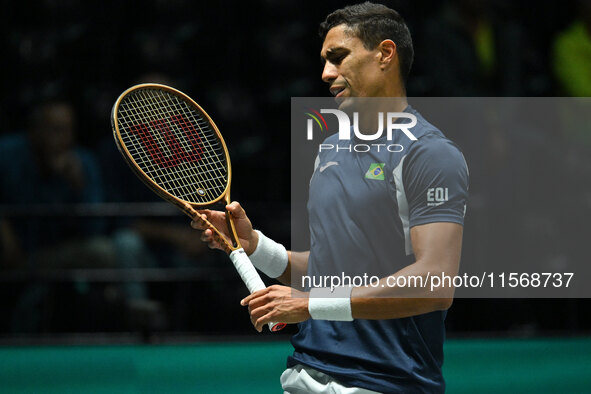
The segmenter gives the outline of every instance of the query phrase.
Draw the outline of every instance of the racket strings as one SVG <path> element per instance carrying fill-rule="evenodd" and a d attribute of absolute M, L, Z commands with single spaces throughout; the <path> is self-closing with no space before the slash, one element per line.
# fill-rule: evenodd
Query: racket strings
<path fill-rule="evenodd" d="M 170 171 L 170 169 L 164 170 L 161 165 L 163 156 L 162 154 L 157 153 L 150 158 L 143 148 L 144 146 L 153 152 L 158 152 L 159 146 L 164 142 L 159 138 L 157 137 L 155 142 L 151 135 L 147 138 L 143 138 L 143 141 L 136 135 L 132 141 L 135 148 L 139 148 L 136 152 L 129 146 L 130 142 L 126 141 L 132 156 L 145 173 L 153 179 L 162 187 L 166 190 L 174 189 L 177 190 L 183 185 L 179 182 L 180 177 L 178 171 Z M 186 174 L 181 175 L 186 178 Z M 139 142 L 144 145 L 138 144 L 138 140 Z M 144 133 L 140 136 L 144 137 Z"/>
<path fill-rule="evenodd" d="M 154 133 L 149 137 L 156 137 L 159 146 L 155 147 L 158 149 L 162 146 L 166 148 L 166 143 L 163 135 L 160 131 L 160 133 Z M 174 139 L 175 144 L 181 143 L 180 144 L 185 151 L 189 151 L 195 148 L 188 145 L 185 139 L 179 139 L 181 140 Z M 155 102 L 147 102 L 145 101 L 142 105 L 151 106 L 153 111 L 161 110 L 159 111 L 163 113 L 162 108 L 157 108 L 162 104 Z M 187 168 L 186 164 L 174 158 L 172 159 L 174 167 L 179 167 L 186 172 Z M 175 116 L 173 112 L 169 111 L 164 115 L 171 117 Z M 148 166 L 156 167 L 150 161 L 145 161 Z M 214 154 L 219 153 L 223 151 L 221 147 L 219 147 Z M 151 120 L 151 122 L 156 122 L 159 120 Z M 156 159 L 162 160 L 162 156 Z M 211 144 L 209 141 L 208 143 L 210 146 Z M 211 155 L 211 152 L 208 153 Z"/>
<path fill-rule="evenodd" d="M 187 182 L 179 183 L 180 178 L 179 173 L 184 176 L 185 180 L 191 178 L 191 173 L 186 163 L 181 162 L 177 162 L 173 163 L 177 169 L 181 169 L 178 171 L 173 171 L 172 174 L 175 178 L 173 178 L 174 182 L 173 181 L 174 187 L 170 189 L 174 189 L 175 194 L 179 194 L 179 191 L 180 190 L 184 190 L 185 192 L 179 195 L 182 196 L 186 199 L 194 194 L 197 190 L 195 184 L 197 184 L 201 181 L 208 181 L 202 177 L 197 176 L 197 179 L 192 179 L 192 182 L 188 185 Z M 159 112 L 163 112 L 164 107 L 163 107 L 161 102 L 158 102 L 154 100 L 148 100 L 150 97 L 147 99 L 144 93 L 142 99 L 143 103 L 141 104 L 148 106 L 152 111 Z M 159 142 L 160 145 L 165 146 L 164 138 L 161 133 L 157 133 L 154 135 Z M 148 167 L 158 168 L 161 171 L 156 171 L 159 178 L 162 178 L 162 170 L 148 162 Z M 186 142 L 181 139 L 181 144 L 185 150 L 188 148 Z M 211 165 L 211 152 L 209 152 L 210 157 L 206 157 L 206 161 Z M 210 187 L 214 187 L 218 186 L 210 182 L 205 182 Z M 170 110 L 165 113 L 170 117 L 174 116 Z M 220 147 L 216 150 L 221 153 L 224 150 Z M 219 165 L 215 172 L 220 173 Z M 209 146 L 212 146 L 211 142 L 207 142 Z M 166 172 L 170 173 L 170 168 Z M 207 138 L 208 141 L 211 138 Z M 189 186 L 193 186 L 192 188 Z"/>
<path fill-rule="evenodd" d="M 220 156 L 224 159 L 224 163 L 214 161 L 211 163 L 218 175 L 223 177 L 227 175 L 224 151 L 218 139 L 214 139 L 215 147 L 212 144 L 212 140 L 206 139 L 206 146 L 212 154 L 210 155 L 206 155 L 205 160 L 213 161 L 211 160 Z M 215 134 L 211 128 L 209 123 L 200 116 L 197 117 L 195 111 L 191 111 L 186 102 L 177 99 L 177 104 L 183 107 L 182 109 L 187 113 L 193 122 L 199 129 L 202 132 L 195 135 L 211 136 L 214 138 Z M 219 163 L 224 166 L 220 168 Z M 222 169 L 223 167 L 223 171 L 219 171 Z"/>
<path fill-rule="evenodd" d="M 154 143 L 150 139 L 148 143 L 138 140 L 138 136 L 134 133 L 130 133 L 128 128 L 125 127 L 127 139 L 124 137 L 124 133 L 121 134 L 125 144 L 136 162 L 151 178 L 155 179 L 160 186 L 166 189 L 166 176 L 162 170 L 151 162 L 144 147 L 152 148 Z M 124 120 L 129 120 L 125 117 L 129 117 L 131 128 L 133 130 L 143 124 L 148 123 L 146 116 L 148 112 L 144 110 L 144 113 L 140 112 L 137 100 L 135 102 L 130 99 L 125 104 L 120 106 L 120 115 L 119 119 L 121 123 L 125 123 Z M 151 105 L 144 100 L 142 104 L 152 110 Z M 153 118 L 149 120 L 155 120 Z"/>
<path fill-rule="evenodd" d="M 172 177 L 173 180 L 172 185 L 165 189 L 170 193 L 185 200 L 192 201 L 194 200 L 193 196 L 198 194 L 198 187 L 199 181 L 204 181 L 204 177 L 196 176 L 191 176 L 191 172 L 187 170 L 186 165 L 178 160 L 174 160 L 174 168 L 180 168 L 180 171 L 175 171 L 167 170 L 168 178 Z M 166 112 L 165 116 L 172 119 L 171 111 L 160 102 L 151 99 L 152 97 L 145 90 L 137 92 L 144 100 L 143 104 L 147 105 L 153 113 L 157 113 Z M 156 133 L 156 136 L 161 146 L 163 146 L 163 133 Z M 155 93 L 157 98 L 162 93 L 158 91 L 148 91 L 151 93 Z M 209 183 L 208 187 L 212 187 L 211 183 Z M 178 181 L 183 179 L 187 182 Z"/>
<path fill-rule="evenodd" d="M 162 188 L 177 197 L 190 202 L 207 203 L 222 194 L 226 188 L 228 181 L 227 161 L 223 147 L 213 128 L 207 120 L 190 105 L 183 100 L 170 93 L 153 89 L 144 89 L 125 97 L 121 102 L 118 109 L 119 130 L 124 144 L 139 167 Z"/>
<path fill-rule="evenodd" d="M 207 162 L 209 170 L 204 172 L 205 174 L 209 173 L 213 173 L 203 178 L 211 185 L 212 175 L 217 175 L 217 179 L 227 179 L 227 175 L 224 151 L 219 141 L 215 136 L 214 131 L 209 127 L 209 123 L 200 116 L 196 117 L 196 112 L 191 109 L 185 102 L 179 100 L 173 96 L 176 109 L 183 113 L 187 114 L 192 120 L 194 125 L 197 125 L 201 133 L 194 134 L 202 141 L 206 142 L 205 146 L 207 153 L 200 158 Z M 226 181 L 224 181 L 222 190 L 220 190 L 218 194 L 222 194 Z M 199 138 L 200 134 L 207 138 Z M 213 186 L 217 187 L 218 183 L 214 183 Z"/>

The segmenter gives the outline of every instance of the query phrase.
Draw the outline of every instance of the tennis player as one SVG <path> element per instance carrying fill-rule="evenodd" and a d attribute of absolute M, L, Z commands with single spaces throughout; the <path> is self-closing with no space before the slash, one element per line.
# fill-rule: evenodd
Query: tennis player
<path fill-rule="evenodd" d="M 312 247 L 309 252 L 291 252 L 253 228 L 243 208 L 235 201 L 227 207 L 234 217 L 242 244 L 254 265 L 268 276 L 278 278 L 285 286 L 275 285 L 254 293 L 240 302 L 249 308 L 252 322 L 259 332 L 267 322 L 299 323 L 299 331 L 293 338 L 294 353 L 288 358 L 286 371 L 281 376 L 282 388 L 289 393 L 440 393 L 446 389 L 441 369 L 443 361 L 444 319 L 453 299 L 454 287 L 405 286 L 391 279 L 398 277 L 456 275 L 459 268 L 464 216 L 468 185 L 468 170 L 462 154 L 457 147 L 407 103 L 405 85 L 413 60 L 413 46 L 408 28 L 397 12 L 383 5 L 365 3 L 336 10 L 320 26 L 323 43 L 320 55 L 325 62 L 322 78 L 344 108 L 351 97 L 392 97 L 390 111 L 415 115 L 417 122 L 412 131 L 416 141 L 401 133 L 395 134 L 393 142 L 405 146 L 401 152 L 352 153 L 345 149 L 319 152 L 310 186 L 308 208 Z M 302 285 L 291 281 L 302 276 L 319 277 L 339 273 L 351 276 L 365 274 L 376 275 L 380 278 L 378 286 L 294 289 Z M 224 212 L 201 211 L 217 228 L 224 228 Z M 213 248 L 218 247 L 209 229 L 200 237 Z M 343 143 L 335 135 L 326 140 L 327 145 Z"/>

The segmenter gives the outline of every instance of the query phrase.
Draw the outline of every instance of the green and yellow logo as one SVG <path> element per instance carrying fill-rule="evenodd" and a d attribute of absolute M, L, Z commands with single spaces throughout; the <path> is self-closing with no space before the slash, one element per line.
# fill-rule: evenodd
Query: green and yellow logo
<path fill-rule="evenodd" d="M 370 166 L 369 170 L 365 173 L 365 178 L 369 179 L 380 180 L 384 180 L 384 164 L 386 163 L 372 163 Z"/>

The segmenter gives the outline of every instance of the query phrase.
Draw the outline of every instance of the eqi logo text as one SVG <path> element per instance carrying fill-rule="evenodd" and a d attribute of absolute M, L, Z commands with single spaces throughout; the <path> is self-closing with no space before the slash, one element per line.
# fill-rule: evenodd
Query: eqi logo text
<path fill-rule="evenodd" d="M 362 133 L 359 128 L 359 116 L 358 112 L 353 112 L 353 122 L 352 126 L 348 115 L 342 111 L 334 109 L 321 109 L 320 112 L 313 110 L 309 110 L 314 113 L 305 112 L 311 118 L 307 120 L 307 140 L 313 140 L 314 121 L 318 125 L 321 131 L 328 129 L 326 121 L 321 114 L 332 114 L 336 116 L 339 126 L 338 134 L 340 140 L 351 140 L 351 128 L 357 140 L 366 141 L 374 141 L 382 137 L 385 130 L 388 141 L 392 141 L 394 130 L 402 131 L 412 142 L 418 140 L 409 129 L 413 127 L 418 123 L 415 115 L 403 112 L 389 112 L 385 114 L 382 112 L 377 113 L 378 121 L 378 126 L 377 131 L 371 134 Z M 379 151 L 384 148 L 391 152 L 399 152 L 403 150 L 403 146 L 399 144 L 369 144 L 364 143 L 346 146 L 336 146 L 332 144 L 319 144 L 319 151 L 335 149 L 338 151 L 343 150 L 359 152 L 368 152 L 374 147 Z M 395 119 L 410 119 L 410 122 L 404 123 L 396 123 Z"/>
<path fill-rule="evenodd" d="M 444 187 L 438 187 L 436 188 L 429 188 L 427 191 L 427 206 L 437 206 L 441 205 L 449 200 L 449 192 L 447 187 L 443 188 Z"/>

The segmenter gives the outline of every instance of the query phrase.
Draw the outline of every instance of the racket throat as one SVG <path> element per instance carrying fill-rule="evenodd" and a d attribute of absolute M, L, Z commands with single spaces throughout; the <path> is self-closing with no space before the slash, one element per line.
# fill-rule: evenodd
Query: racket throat
<path fill-rule="evenodd" d="M 238 238 L 235 227 L 231 212 L 227 210 L 225 211 L 226 215 L 225 215 L 227 227 L 230 231 L 229 230 L 230 235 L 230 239 L 232 243 L 233 248 L 237 249 L 241 247 L 240 242 L 239 244 Z"/>

